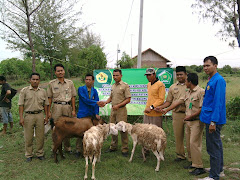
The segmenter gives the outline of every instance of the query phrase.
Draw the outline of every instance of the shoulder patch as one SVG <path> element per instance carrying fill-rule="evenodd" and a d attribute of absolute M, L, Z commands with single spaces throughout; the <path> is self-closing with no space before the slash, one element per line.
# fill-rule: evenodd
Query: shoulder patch
<path fill-rule="evenodd" d="M 54 79 L 50 81 L 49 84 L 54 82 L 58 79 Z"/>

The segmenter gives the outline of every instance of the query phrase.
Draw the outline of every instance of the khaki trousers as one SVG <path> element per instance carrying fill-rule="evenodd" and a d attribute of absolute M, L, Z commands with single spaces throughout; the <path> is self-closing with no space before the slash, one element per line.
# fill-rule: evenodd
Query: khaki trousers
<path fill-rule="evenodd" d="M 115 124 L 121 121 L 127 122 L 127 111 L 126 107 L 123 107 L 116 110 L 111 109 L 110 121 L 111 123 L 115 123 Z M 128 133 L 126 132 L 120 132 L 121 136 L 122 146 L 121 150 L 123 153 L 128 152 Z M 115 150 L 117 149 L 118 143 L 118 136 L 116 136 L 112 135 L 112 139 L 110 149 Z"/>
<path fill-rule="evenodd" d="M 184 125 L 185 125 L 184 121 L 185 113 L 179 112 L 173 112 L 172 114 L 173 122 L 172 122 L 174 134 L 175 137 L 176 149 L 177 158 L 185 159 L 186 157 L 185 158 L 184 141 Z"/>
<path fill-rule="evenodd" d="M 57 121 L 59 117 L 64 116 L 72 117 L 72 109 L 71 105 L 54 104 L 53 104 L 52 111 L 52 119 L 53 117 L 54 121 Z M 64 150 L 67 151 L 71 151 L 70 138 L 66 138 L 63 140 L 64 146 Z"/>
<path fill-rule="evenodd" d="M 186 121 L 186 130 L 185 128 L 186 136 L 186 140 L 188 155 L 188 160 L 191 161 L 192 161 L 192 166 L 198 168 L 203 168 L 202 155 L 202 140 L 204 125 L 200 120 L 196 120 L 194 121 Z"/>
<path fill-rule="evenodd" d="M 34 129 L 35 127 L 36 143 L 36 156 L 38 156 L 39 157 L 44 155 L 44 149 L 43 151 L 44 141 L 44 115 L 42 111 L 41 113 L 37 114 L 29 114 L 25 113 L 24 118 L 24 130 L 25 148 L 25 154 L 26 158 L 33 157 L 33 143 Z"/>

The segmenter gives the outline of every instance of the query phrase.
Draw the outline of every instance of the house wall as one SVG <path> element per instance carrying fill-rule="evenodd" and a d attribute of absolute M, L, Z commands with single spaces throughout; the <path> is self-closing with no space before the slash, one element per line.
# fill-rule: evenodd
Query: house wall
<path fill-rule="evenodd" d="M 151 51 L 149 52 L 145 52 L 147 53 L 142 54 L 142 58 L 141 67 L 145 67 L 147 68 L 151 67 L 162 68 L 166 68 L 167 66 L 166 61 L 161 57 Z M 134 68 L 137 68 L 137 65 L 134 65 Z"/>

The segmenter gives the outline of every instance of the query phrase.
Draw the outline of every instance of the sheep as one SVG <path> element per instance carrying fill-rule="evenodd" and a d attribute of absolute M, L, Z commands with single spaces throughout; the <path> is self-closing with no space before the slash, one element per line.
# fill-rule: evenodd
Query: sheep
<path fill-rule="evenodd" d="M 88 165 L 88 157 L 90 160 L 91 163 L 92 161 L 92 177 L 90 177 L 94 180 L 95 178 L 95 165 L 97 160 L 100 161 L 101 151 L 103 143 L 103 142 L 107 137 L 109 134 L 116 135 L 118 134 L 118 131 L 115 126 L 117 126 L 115 124 L 111 123 L 109 124 L 99 125 L 92 127 L 84 133 L 83 142 L 83 148 L 85 160 L 86 161 L 85 174 L 84 179 L 87 179 Z"/>
<path fill-rule="evenodd" d="M 90 117 L 83 118 L 79 118 L 73 117 L 74 118 L 62 116 L 61 118 L 60 116 L 56 122 L 53 121 L 53 119 L 50 119 L 50 123 L 53 130 L 52 134 L 53 144 L 53 153 L 55 162 L 58 163 L 57 155 L 57 151 L 58 149 L 62 159 L 64 159 L 64 157 L 62 151 L 62 143 L 63 139 L 67 138 L 78 137 L 82 138 L 85 131 L 86 131 L 92 127 L 97 125 L 106 123 L 105 121 L 101 119 L 99 120 L 95 119 L 91 119 Z"/>
<path fill-rule="evenodd" d="M 133 156 L 137 143 L 141 144 L 142 146 L 142 153 L 144 161 L 146 160 L 144 149 L 151 150 L 156 157 L 157 159 L 157 165 L 155 169 L 155 171 L 159 171 L 160 161 L 161 160 L 165 161 L 164 160 L 164 153 L 166 146 L 167 141 L 166 139 L 166 135 L 163 129 L 155 125 L 151 124 L 140 124 L 138 123 L 134 125 L 127 123 L 123 121 L 120 121 L 120 122 L 116 124 L 116 128 L 121 131 L 125 132 L 126 131 L 131 135 L 133 142 L 133 147 L 131 155 L 129 162 L 132 162 Z"/>

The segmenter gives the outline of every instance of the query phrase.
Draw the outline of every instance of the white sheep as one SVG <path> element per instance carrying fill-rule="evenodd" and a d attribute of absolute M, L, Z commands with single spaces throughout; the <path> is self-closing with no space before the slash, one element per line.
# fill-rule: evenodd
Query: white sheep
<path fill-rule="evenodd" d="M 107 137 L 108 135 L 113 134 L 111 135 L 116 135 L 118 134 L 118 130 L 116 129 L 116 125 L 112 123 L 108 123 L 110 124 L 99 125 L 91 127 L 91 128 L 84 133 L 83 142 L 83 154 L 85 158 L 86 164 L 85 170 L 85 174 L 84 179 L 87 179 L 88 165 L 88 157 L 90 160 L 91 163 L 92 161 L 92 179 L 95 179 L 95 165 L 97 160 L 100 161 L 101 151 L 102 146 L 104 141 Z"/>
<path fill-rule="evenodd" d="M 127 123 L 123 121 L 120 121 L 116 126 L 117 129 L 124 132 L 126 131 L 131 135 L 133 142 L 133 147 L 131 155 L 129 162 L 132 162 L 134 152 L 135 152 L 136 145 L 139 143 L 142 147 L 142 152 L 144 160 L 145 161 L 146 160 L 145 156 L 144 149 L 151 150 L 156 157 L 157 159 L 157 165 L 155 171 L 159 171 L 160 161 L 161 160 L 165 161 L 164 160 L 164 152 L 167 144 L 166 135 L 163 129 L 155 125 L 151 124 L 140 124 L 138 123 L 134 125 Z"/>

